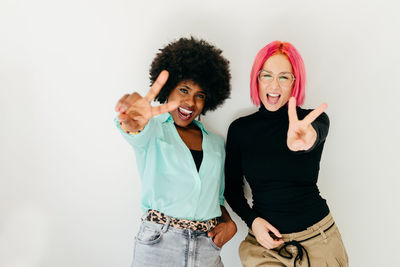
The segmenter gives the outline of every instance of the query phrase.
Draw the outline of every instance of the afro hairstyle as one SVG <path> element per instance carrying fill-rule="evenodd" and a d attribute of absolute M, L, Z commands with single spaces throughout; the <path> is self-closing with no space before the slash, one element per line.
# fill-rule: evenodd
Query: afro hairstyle
<path fill-rule="evenodd" d="M 190 38 L 182 38 L 167 45 L 159 50 L 151 65 L 150 72 L 151 86 L 163 69 L 169 71 L 169 78 L 155 99 L 157 101 L 165 104 L 171 92 L 180 81 L 191 81 L 200 86 L 206 93 L 206 98 L 204 107 L 201 114 L 205 114 L 208 110 L 214 110 L 224 102 L 230 95 L 231 88 L 230 83 L 231 76 L 229 66 L 229 61 L 221 55 L 222 51 L 219 49 L 203 40 L 192 37 Z"/>

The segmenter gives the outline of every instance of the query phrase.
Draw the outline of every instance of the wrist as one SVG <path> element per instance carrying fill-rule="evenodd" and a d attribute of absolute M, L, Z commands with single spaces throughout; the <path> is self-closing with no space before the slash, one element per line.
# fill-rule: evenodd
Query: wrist
<path fill-rule="evenodd" d="M 225 223 L 231 226 L 232 226 L 236 227 L 236 223 L 231 219 L 223 222 L 225 222 Z"/>
<path fill-rule="evenodd" d="M 236 223 L 232 220 L 229 221 L 231 222 L 228 222 L 231 226 L 235 233 L 237 232 L 237 227 Z"/>
<path fill-rule="evenodd" d="M 253 221 L 251 225 L 251 228 L 254 233 L 253 229 L 260 219 L 263 219 L 260 217 L 256 217 Z"/>
<path fill-rule="evenodd" d="M 135 131 L 131 131 L 125 128 L 124 124 L 120 121 L 119 120 L 119 124 L 122 130 L 126 133 L 131 135 L 135 135 L 141 132 L 142 130 L 143 132 L 143 128 L 140 129 Z"/>

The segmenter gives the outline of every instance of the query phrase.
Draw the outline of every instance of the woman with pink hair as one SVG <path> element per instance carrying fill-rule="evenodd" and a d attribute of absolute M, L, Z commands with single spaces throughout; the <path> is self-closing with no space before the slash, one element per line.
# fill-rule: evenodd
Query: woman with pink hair
<path fill-rule="evenodd" d="M 294 46 L 286 42 L 274 41 L 260 50 L 255 58 L 250 77 L 251 99 L 256 106 L 261 106 L 258 112 L 235 120 L 229 127 L 226 148 L 225 177 L 225 197 L 232 209 L 242 218 L 249 228 L 249 233 L 240 246 L 239 253 L 243 266 L 249 267 L 262 266 L 348 266 L 348 257 L 338 230 L 325 199 L 321 198 L 317 184 L 320 161 L 329 126 L 329 119 L 324 111 L 328 105 L 324 103 L 312 111 L 300 108 L 305 98 L 305 85 L 306 77 L 304 64 L 302 58 Z M 252 190 L 253 202 L 250 207 L 243 193 L 244 177 Z"/>

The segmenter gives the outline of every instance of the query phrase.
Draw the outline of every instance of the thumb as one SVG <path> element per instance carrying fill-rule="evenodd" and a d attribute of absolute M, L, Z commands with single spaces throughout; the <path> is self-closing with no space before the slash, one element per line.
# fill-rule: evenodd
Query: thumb
<path fill-rule="evenodd" d="M 212 231 L 208 232 L 208 237 L 213 238 L 216 234 L 213 229 Z"/>
<path fill-rule="evenodd" d="M 159 106 L 151 107 L 151 111 L 149 115 L 149 119 L 152 117 L 157 116 L 157 115 L 173 111 L 173 110 L 177 109 L 180 103 L 177 101 L 171 101 L 173 102 L 168 102 Z"/>
<path fill-rule="evenodd" d="M 282 236 L 278 230 L 274 227 L 272 225 L 268 225 L 270 226 L 268 227 L 270 231 L 274 233 L 276 236 L 281 238 Z"/>

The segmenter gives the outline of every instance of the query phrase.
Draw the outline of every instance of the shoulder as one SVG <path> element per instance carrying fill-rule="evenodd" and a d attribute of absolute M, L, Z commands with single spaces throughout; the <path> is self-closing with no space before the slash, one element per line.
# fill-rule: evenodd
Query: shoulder
<path fill-rule="evenodd" d="M 208 131 L 208 134 L 209 140 L 215 144 L 224 146 L 224 144 L 225 142 L 223 137 L 219 135 Z"/>
<path fill-rule="evenodd" d="M 213 152 L 214 151 L 217 151 L 221 153 L 225 154 L 225 141 L 223 137 L 219 135 L 209 132 L 208 133 L 208 147 L 212 147 Z"/>
<path fill-rule="evenodd" d="M 254 122 L 258 120 L 258 117 L 257 112 L 256 112 L 249 115 L 241 117 L 236 119 L 230 124 L 229 129 L 228 131 L 231 132 L 242 131 L 240 130 L 245 129 L 252 125 L 253 125 Z"/>
<path fill-rule="evenodd" d="M 172 119 L 172 117 L 170 117 L 169 113 L 164 113 L 162 114 L 161 114 L 151 118 L 148 123 L 148 127 L 149 126 L 155 131 L 161 131 L 166 128 L 168 127 L 168 125 Z"/>
<path fill-rule="evenodd" d="M 156 123 L 160 124 L 167 121 L 169 119 L 170 115 L 169 113 L 162 113 L 164 114 L 160 114 L 150 119 L 151 120 L 155 122 Z"/>

